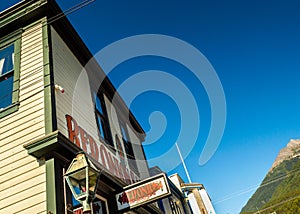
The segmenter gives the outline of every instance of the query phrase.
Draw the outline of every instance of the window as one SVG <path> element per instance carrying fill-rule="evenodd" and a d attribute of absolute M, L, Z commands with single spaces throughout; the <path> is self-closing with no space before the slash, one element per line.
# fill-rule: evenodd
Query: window
<path fill-rule="evenodd" d="M 0 109 L 8 106 L 12 104 L 12 100 L 13 82 L 13 74 L 14 54 L 14 44 L 12 44 L 0 50 L 0 77 L 1 75 L 0 82 L 0 87 L 2 92 L 0 96 L 1 96 L 0 101 Z"/>
<path fill-rule="evenodd" d="M 121 162 L 122 164 L 126 163 L 124 161 L 124 152 L 120 141 L 118 135 L 115 136 L 116 146 L 116 150 L 119 155 L 119 157 L 121 158 Z"/>
<path fill-rule="evenodd" d="M 128 158 L 133 159 L 134 157 L 134 155 L 131 143 L 129 140 L 127 129 L 127 127 L 121 122 L 120 121 L 120 126 L 123 140 L 124 144 L 124 146 L 126 153 L 128 157 Z"/>
<path fill-rule="evenodd" d="M 171 208 L 173 214 L 181 214 L 180 208 L 179 207 L 177 203 L 179 203 L 179 201 L 175 201 L 177 202 L 173 201 L 170 197 L 169 200 Z"/>
<path fill-rule="evenodd" d="M 107 117 L 107 115 L 103 99 L 103 94 L 99 95 L 95 95 L 95 109 L 97 124 L 100 138 L 110 145 L 113 146 L 109 124 Z"/>
<path fill-rule="evenodd" d="M 20 55 L 20 39 L 16 38 L 14 35 L 3 41 L 0 40 L 0 118 L 1 118 L 17 110 L 18 108 L 17 103 L 18 105 L 19 81 L 19 77 Z"/>
<path fill-rule="evenodd" d="M 132 145 L 129 138 L 127 127 L 124 122 L 120 121 L 120 127 L 122 135 L 123 143 L 124 143 L 124 147 L 128 160 L 128 162 L 130 166 L 130 168 L 137 172 L 137 167 L 133 150 Z"/>
<path fill-rule="evenodd" d="M 107 200 L 103 198 L 100 196 L 96 195 L 96 197 L 93 201 L 92 204 L 93 214 L 106 214 L 108 213 Z M 71 207 L 69 206 L 70 213 L 75 214 L 83 214 L 82 207 L 82 205 L 78 202 L 79 205 L 74 206 L 76 207 Z"/>

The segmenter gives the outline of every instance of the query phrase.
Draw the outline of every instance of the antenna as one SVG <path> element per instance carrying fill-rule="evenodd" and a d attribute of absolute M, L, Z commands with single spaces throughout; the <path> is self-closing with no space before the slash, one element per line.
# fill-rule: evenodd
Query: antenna
<path fill-rule="evenodd" d="M 177 149 L 182 163 L 186 174 L 188 179 L 189 183 L 193 183 L 191 181 L 191 178 L 190 177 L 187 169 L 183 158 L 182 156 L 178 145 L 177 142 L 175 144 Z"/>

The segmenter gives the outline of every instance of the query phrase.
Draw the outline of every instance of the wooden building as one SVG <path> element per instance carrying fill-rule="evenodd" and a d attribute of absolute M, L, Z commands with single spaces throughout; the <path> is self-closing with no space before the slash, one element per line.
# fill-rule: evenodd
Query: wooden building
<path fill-rule="evenodd" d="M 0 213 L 35 214 L 45 213 L 49 214 L 80 213 L 80 206 L 74 200 L 70 191 L 64 182 L 64 174 L 71 161 L 79 151 L 84 151 L 101 172 L 100 181 L 95 202 L 99 213 L 117 213 L 115 195 L 125 186 L 150 176 L 142 145 L 145 135 L 143 130 L 103 72 L 89 51 L 54 0 L 27 0 L 19 3 L 0 13 L 0 168 Z M 148 204 L 130 211 L 130 213 L 163 213 L 155 204 Z"/>

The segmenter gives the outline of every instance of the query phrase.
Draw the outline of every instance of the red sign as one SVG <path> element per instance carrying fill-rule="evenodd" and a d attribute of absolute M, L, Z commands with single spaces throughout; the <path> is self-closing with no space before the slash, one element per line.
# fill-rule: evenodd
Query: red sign
<path fill-rule="evenodd" d="M 102 143 L 98 142 L 89 134 L 81 127 L 77 124 L 76 120 L 70 115 L 66 115 L 66 119 L 67 123 L 68 133 L 70 141 L 77 145 L 79 147 L 83 149 L 86 153 L 92 157 L 101 164 L 110 172 L 114 175 L 120 178 L 128 184 L 136 183 L 135 182 L 140 180 L 138 176 L 128 167 L 124 166 L 121 162 L 122 161 Z"/>
<path fill-rule="evenodd" d="M 160 174 L 158 175 L 157 175 L 124 188 L 124 191 L 116 195 L 117 204 L 118 206 L 118 210 L 120 210 L 137 207 L 157 200 L 166 197 L 170 195 L 170 191 L 165 174 Z"/>

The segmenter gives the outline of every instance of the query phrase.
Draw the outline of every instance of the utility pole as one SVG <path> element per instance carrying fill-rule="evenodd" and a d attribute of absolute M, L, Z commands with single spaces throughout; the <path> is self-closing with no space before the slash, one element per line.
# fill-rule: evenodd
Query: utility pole
<path fill-rule="evenodd" d="M 184 160 L 182 156 L 179 148 L 177 142 L 175 144 L 177 149 L 182 163 L 186 174 L 188 179 L 189 183 L 193 183 L 191 181 L 191 179 L 189 175 L 188 171 L 185 164 Z"/>

